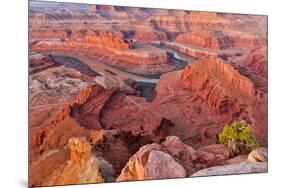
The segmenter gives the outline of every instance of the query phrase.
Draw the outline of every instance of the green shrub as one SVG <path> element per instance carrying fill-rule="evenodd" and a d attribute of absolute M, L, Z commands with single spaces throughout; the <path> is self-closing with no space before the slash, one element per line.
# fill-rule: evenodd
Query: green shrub
<path fill-rule="evenodd" d="M 231 149 L 231 150 L 235 150 L 232 148 L 239 148 L 238 150 L 242 151 L 241 150 L 241 148 L 250 151 L 259 147 L 260 147 L 260 145 L 256 139 L 252 131 L 252 125 L 243 120 L 239 120 L 241 121 L 235 121 L 225 126 L 222 131 L 219 135 L 219 141 L 220 143 L 225 145 Z M 231 151 L 236 154 L 239 152 L 235 151 Z"/>

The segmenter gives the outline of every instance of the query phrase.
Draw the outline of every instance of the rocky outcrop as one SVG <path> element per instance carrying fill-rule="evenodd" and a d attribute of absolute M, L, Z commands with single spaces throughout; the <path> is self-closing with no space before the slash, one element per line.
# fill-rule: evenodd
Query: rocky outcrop
<path fill-rule="evenodd" d="M 267 171 L 267 164 L 266 162 L 256 163 L 247 162 L 244 162 L 236 164 L 222 166 L 207 168 L 197 172 L 192 175 L 191 177 L 198 177 L 209 176 L 228 175 L 240 174 L 259 173 L 266 173 Z"/>
<path fill-rule="evenodd" d="M 77 119 L 78 122 L 83 126 L 90 129 L 101 129 L 106 128 L 99 122 L 100 113 L 106 103 L 110 99 L 112 95 L 118 91 L 114 88 L 107 90 L 98 85 L 92 87 L 91 92 L 87 97 L 88 98 L 84 99 L 82 104 L 80 103 L 74 103 L 72 107 L 72 116 Z"/>
<path fill-rule="evenodd" d="M 202 12 L 198 11 L 194 12 L 190 11 L 186 19 L 189 20 L 189 27 L 193 30 L 222 30 L 226 31 L 231 30 L 236 31 L 234 30 L 243 31 L 249 31 L 255 33 L 255 32 L 262 33 L 266 33 L 266 17 L 259 17 L 251 16 L 245 17 L 244 15 L 232 14 L 226 14 L 211 12 Z"/>
<path fill-rule="evenodd" d="M 254 82 L 255 86 L 262 90 L 263 92 L 267 93 L 267 89 L 268 81 L 267 77 L 268 75 L 268 66 L 267 47 L 257 47 L 248 53 L 241 56 L 236 56 L 228 58 L 228 60 L 232 62 L 241 72 L 246 75 Z"/>
<path fill-rule="evenodd" d="M 129 42 L 127 42 L 122 34 L 123 33 L 114 33 L 98 32 L 100 33 L 95 32 L 97 33 L 87 34 L 85 35 L 83 41 L 89 44 L 96 44 L 97 46 L 97 48 L 107 48 L 119 50 L 126 50 L 132 48 Z"/>
<path fill-rule="evenodd" d="M 193 31 L 181 34 L 176 37 L 175 41 L 181 43 L 185 43 L 190 45 L 194 45 L 200 47 L 207 49 L 205 50 L 212 49 L 222 50 L 229 49 L 234 49 L 239 46 L 240 48 L 245 47 L 243 48 L 248 47 L 255 48 L 259 46 L 265 46 L 267 42 L 265 36 L 266 35 L 259 34 L 255 34 L 239 31 L 225 31 L 215 30 L 211 31 L 207 30 L 193 30 Z"/>
<path fill-rule="evenodd" d="M 156 29 L 163 30 L 169 32 L 171 32 L 171 34 L 178 32 L 185 32 L 189 30 L 189 23 L 187 19 L 186 18 L 187 13 L 183 12 L 180 12 L 176 15 L 159 15 L 151 16 L 147 21 L 148 23 Z M 174 38 L 173 34 L 172 37 L 173 38 Z"/>
<path fill-rule="evenodd" d="M 196 155 L 198 159 L 201 163 L 206 164 L 209 166 L 215 166 L 224 163 L 230 156 L 230 152 L 228 148 L 223 145 L 217 144 L 213 144 L 215 145 L 210 145 L 203 147 L 200 148 L 196 150 Z"/>
<path fill-rule="evenodd" d="M 87 142 L 85 138 L 71 138 L 68 143 L 68 147 L 70 151 L 70 160 L 75 161 L 82 161 L 82 163 L 86 160 L 88 160 L 91 156 L 91 145 Z"/>
<path fill-rule="evenodd" d="M 187 177 L 193 174 L 197 171 L 203 168 L 210 166 L 224 165 L 229 158 L 230 154 L 227 148 L 222 145 L 213 145 L 200 148 L 196 150 L 193 148 L 183 143 L 178 137 L 174 136 L 169 136 L 160 144 L 155 143 L 146 145 L 140 148 L 129 160 L 126 165 L 117 179 L 117 181 L 130 181 L 134 180 L 155 179 L 171 178 L 180 177 Z"/>
<path fill-rule="evenodd" d="M 76 70 L 71 68 L 67 68 L 63 66 L 56 67 L 47 69 L 46 68 L 43 72 L 39 72 L 30 76 L 29 95 L 30 93 L 30 106 L 36 108 L 43 107 L 48 104 L 53 104 L 56 102 L 57 106 L 67 103 L 73 99 L 77 94 L 81 90 L 85 87 L 91 84 L 91 79 L 86 79 L 80 72 Z M 63 94 L 64 98 L 60 98 Z"/>
<path fill-rule="evenodd" d="M 60 53 L 62 54 L 67 53 L 75 57 L 83 56 L 84 58 L 89 57 L 101 61 L 106 64 L 117 68 L 123 70 L 127 70 L 134 73 L 139 74 L 157 74 L 169 71 L 176 67 L 176 64 L 171 59 L 168 55 L 167 52 L 161 49 L 148 45 L 140 48 L 128 50 L 121 50 L 110 48 L 100 48 L 95 44 L 82 42 L 72 41 L 61 42 L 57 41 L 41 41 L 31 46 L 32 49 L 39 51 L 44 51 L 50 53 Z M 97 50 L 91 50 L 95 48 Z"/>
<path fill-rule="evenodd" d="M 214 60 L 198 61 L 184 70 L 182 77 L 184 88 L 190 88 L 198 96 L 206 102 L 213 112 L 220 114 L 231 114 L 233 118 L 241 118 L 250 121 L 254 126 L 255 132 L 259 138 L 263 138 L 266 131 L 266 105 L 267 95 L 261 91 L 257 90 L 250 79 L 240 74 L 239 71 L 227 63 L 217 59 L 212 59 Z M 251 109 L 244 109 L 251 105 Z"/>
<path fill-rule="evenodd" d="M 71 138 L 68 144 L 68 148 L 70 152 L 70 159 L 63 164 L 59 171 L 55 171 L 49 179 L 47 185 L 63 185 L 67 184 L 88 183 L 98 183 L 106 181 L 102 175 L 102 169 L 108 169 L 107 175 L 109 176 L 108 172 L 109 173 L 113 173 L 112 166 L 97 158 L 91 152 L 91 145 L 83 138 Z"/>
<path fill-rule="evenodd" d="M 34 53 L 29 56 L 29 74 L 32 74 L 37 73 L 56 66 L 56 64 L 52 56 L 51 55 L 47 55 L 39 53 Z"/>
<path fill-rule="evenodd" d="M 57 149 L 51 150 L 43 154 L 40 160 L 31 163 L 30 178 L 30 187 L 35 186 L 40 186 L 63 185 L 67 184 L 90 183 L 95 183 L 102 182 L 110 180 L 112 181 L 112 177 L 114 170 L 108 162 L 101 158 L 96 157 L 91 151 L 92 147 L 88 141 L 83 137 L 71 137 L 68 142 L 66 147 L 61 149 Z"/>
<path fill-rule="evenodd" d="M 149 41 L 155 41 L 153 40 L 157 41 L 162 40 L 160 41 L 164 40 L 167 40 L 167 36 L 165 32 L 153 31 L 149 32 L 140 31 L 136 32 L 134 36 L 136 40 Z"/>
<path fill-rule="evenodd" d="M 222 31 L 206 31 L 202 30 L 204 31 L 194 31 L 181 34 L 176 37 L 175 41 L 189 44 L 194 45 L 205 48 L 220 49 L 224 49 L 228 48 L 233 47 L 233 42 L 231 38 L 223 33 Z"/>
<path fill-rule="evenodd" d="M 184 69 L 186 70 L 166 74 L 162 76 L 157 85 L 156 90 L 156 96 L 153 102 L 159 112 L 169 118 L 177 122 L 177 127 L 180 131 L 176 134 L 180 135 L 184 131 L 188 131 L 185 135 L 191 140 L 192 135 L 201 135 L 201 144 L 211 143 L 215 143 L 217 139 L 216 137 L 224 125 L 236 119 L 243 119 L 249 122 L 253 125 L 254 132 L 260 141 L 264 143 L 266 137 L 267 123 L 267 111 L 266 107 L 267 101 L 267 94 L 256 88 L 252 81 L 242 74 L 234 67 L 227 62 L 216 58 L 211 59 L 206 59 L 197 61 Z M 167 109 L 179 109 L 183 112 L 184 119 L 192 120 L 192 124 L 186 121 L 181 121 L 176 110 L 171 111 Z M 182 141 L 187 138 L 181 137 Z M 180 129 L 180 124 L 184 128 Z"/>
<path fill-rule="evenodd" d="M 232 104 L 230 100 L 227 100 L 227 96 L 235 95 L 233 97 L 240 96 L 241 100 L 253 97 L 258 99 L 258 101 L 262 100 L 264 97 L 263 93 L 257 90 L 249 79 L 240 74 L 238 70 L 235 70 L 235 68 L 223 61 L 219 59 L 212 59 L 208 60 L 204 60 L 198 61 L 194 63 L 190 66 L 185 69 L 182 75 L 182 80 L 184 85 L 194 91 L 209 104 L 211 108 L 212 108 L 219 113 L 224 113 L 231 109 Z M 204 93 L 205 90 L 211 93 Z M 212 90 L 208 89 L 208 87 L 212 87 Z M 240 91 L 238 92 L 234 91 Z"/>
<path fill-rule="evenodd" d="M 267 162 L 268 156 L 267 152 L 267 148 L 261 147 L 263 148 L 259 148 L 254 150 L 249 153 L 248 157 L 248 161 L 255 162 Z"/>
<path fill-rule="evenodd" d="M 192 174 L 195 170 L 194 162 L 198 160 L 196 153 L 196 152 L 193 148 L 183 143 L 178 137 L 174 136 L 167 136 L 165 140 L 161 145 L 168 150 L 168 151 L 171 155 L 179 160 L 181 165 L 183 166 L 186 171 L 186 175 L 188 176 Z"/>
<path fill-rule="evenodd" d="M 178 163 L 174 160 L 172 156 L 166 153 L 159 151 L 151 151 L 148 158 L 147 162 L 145 179 L 162 179 L 180 177 L 185 177 L 186 173 L 183 167 Z"/>
<path fill-rule="evenodd" d="M 116 76 L 102 76 L 95 78 L 95 82 L 99 85 L 106 89 L 118 88 L 123 92 L 128 95 L 132 95 L 139 96 L 141 95 L 141 88 L 137 82 L 132 79 L 129 79 L 123 80 L 120 78 Z"/>
<path fill-rule="evenodd" d="M 150 144 L 152 145 L 147 145 L 140 148 L 138 152 L 132 156 L 126 165 L 123 169 L 120 175 L 117 179 L 117 181 L 131 181 L 135 180 L 156 179 L 170 178 L 181 177 L 185 177 L 186 173 L 184 169 L 178 162 L 174 160 L 172 156 L 166 152 L 164 148 L 157 144 Z"/>

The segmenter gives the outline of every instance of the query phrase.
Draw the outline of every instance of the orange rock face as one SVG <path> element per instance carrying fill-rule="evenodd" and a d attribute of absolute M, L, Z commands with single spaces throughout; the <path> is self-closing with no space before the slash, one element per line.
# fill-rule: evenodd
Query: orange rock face
<path fill-rule="evenodd" d="M 199 46 L 204 48 L 223 49 L 229 48 L 233 46 L 233 42 L 231 39 L 231 38 L 219 31 L 193 31 L 191 32 L 185 33 L 180 35 L 176 37 L 176 41 L 178 42 L 182 42 L 190 44 Z"/>
<path fill-rule="evenodd" d="M 267 20 L 265 16 L 155 9 L 144 8 L 80 4 L 71 4 L 31 1 L 29 12 L 29 165 L 30 169 L 29 186 L 43 186 L 90 183 L 188 177 L 200 170 L 211 167 L 218 170 L 218 174 L 233 172 L 237 173 L 237 168 L 251 173 L 251 167 L 258 166 L 255 161 L 264 161 L 267 142 L 267 101 L 268 93 Z M 252 125 L 254 134 L 263 148 L 252 152 L 251 164 L 247 164 L 250 169 L 245 169 L 239 164 L 247 160 L 247 155 L 231 156 L 227 147 L 218 143 L 218 136 L 224 126 L 236 120 L 245 120 Z M 225 164 L 236 164 L 229 167 Z"/>
<path fill-rule="evenodd" d="M 122 33 L 106 33 L 100 32 L 102 33 L 94 34 L 86 34 L 83 41 L 90 44 L 94 44 L 98 45 L 98 48 L 108 48 L 120 50 L 130 49 L 131 48 L 130 44 L 126 41 L 125 42 L 123 35 L 122 37 Z"/>
<path fill-rule="evenodd" d="M 243 75 L 230 64 L 220 59 L 215 58 L 213 59 L 200 60 L 187 67 L 183 72 L 172 73 L 161 78 L 156 89 L 157 94 L 155 100 L 163 103 L 165 96 L 169 96 L 170 100 L 166 99 L 170 104 L 173 101 L 181 101 L 189 104 L 190 108 L 185 106 L 181 107 L 186 114 L 192 108 L 197 109 L 197 115 L 192 117 L 195 119 L 205 117 L 209 116 L 216 125 L 213 129 L 205 127 L 207 128 L 201 133 L 206 135 L 203 137 L 215 136 L 219 130 L 215 130 L 218 125 L 222 122 L 222 128 L 227 122 L 231 122 L 235 119 L 244 119 L 252 123 L 255 127 L 255 132 L 257 137 L 262 140 L 266 137 L 267 127 L 267 94 L 256 88 L 251 80 Z M 169 82 L 173 78 L 178 78 L 173 81 L 175 82 Z"/>

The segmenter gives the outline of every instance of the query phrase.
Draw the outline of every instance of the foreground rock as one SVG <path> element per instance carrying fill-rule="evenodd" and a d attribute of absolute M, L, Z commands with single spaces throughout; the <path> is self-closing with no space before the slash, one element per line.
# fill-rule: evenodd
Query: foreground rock
<path fill-rule="evenodd" d="M 177 162 L 174 160 L 172 156 L 164 152 L 160 151 L 151 151 L 151 152 L 148 159 L 146 169 L 146 175 L 147 179 L 161 179 L 170 178 L 181 177 L 185 177 L 186 175 L 185 169 Z"/>
<path fill-rule="evenodd" d="M 252 151 L 248 156 L 248 161 L 255 162 L 267 162 L 268 155 L 267 152 L 267 148 L 261 147 L 263 148 L 259 148 Z"/>
<path fill-rule="evenodd" d="M 221 144 L 215 144 L 207 146 L 198 149 L 196 152 L 196 154 L 198 158 L 198 160 L 209 165 L 209 166 L 213 166 L 221 163 L 228 159 L 230 156 L 230 152 L 228 148 Z"/>
<path fill-rule="evenodd" d="M 102 175 L 101 169 L 104 169 L 108 175 L 114 172 L 109 164 L 104 161 L 100 160 L 94 156 L 91 152 L 91 145 L 87 142 L 85 138 L 71 138 L 69 141 L 68 147 L 70 151 L 70 159 L 66 163 L 61 165 L 60 170 L 54 172 L 47 184 L 50 185 L 63 185 L 67 184 L 90 183 L 95 183 L 104 182 L 105 180 Z"/>
<path fill-rule="evenodd" d="M 224 175 L 243 174 L 254 173 L 263 173 L 267 172 L 267 163 L 265 162 L 257 163 L 245 162 L 241 162 L 243 163 L 229 165 L 213 167 L 205 169 L 202 170 L 197 172 L 190 177 L 194 177 L 209 176 Z"/>
<path fill-rule="evenodd" d="M 185 145 L 178 137 L 172 136 L 168 136 L 162 145 L 154 143 L 146 145 L 140 148 L 140 150 L 132 156 L 126 165 L 123 169 L 120 175 L 117 179 L 117 181 L 131 181 L 135 180 L 156 179 L 174 178 L 185 177 L 189 175 L 195 171 L 193 164 L 193 162 L 197 159 L 195 155 L 195 151 L 192 147 Z"/>
<path fill-rule="evenodd" d="M 123 169 L 120 175 L 117 179 L 117 181 L 130 181 L 134 180 L 157 179 L 187 177 L 191 175 L 197 171 L 203 168 L 213 165 L 222 165 L 229 157 L 229 151 L 222 145 L 212 145 L 205 147 L 199 148 L 197 151 L 191 147 L 183 143 L 178 137 L 174 136 L 167 136 L 165 141 L 160 144 L 155 143 L 146 145 L 140 148 L 140 150 L 132 156 Z"/>
<path fill-rule="evenodd" d="M 127 164 L 123 169 L 120 175 L 117 179 L 117 181 L 131 181 L 135 180 L 158 179 L 172 178 L 181 177 L 186 177 L 186 173 L 184 168 L 169 154 L 160 145 L 156 144 L 147 145 L 142 147 L 136 154 L 132 156 Z"/>
<path fill-rule="evenodd" d="M 150 152 L 154 150 L 159 151 L 163 150 L 162 149 L 162 147 L 160 145 L 156 144 L 150 144 L 152 145 L 147 145 L 140 148 L 140 149 L 137 153 L 132 156 L 126 165 L 123 169 L 120 175 L 117 179 L 117 181 L 126 181 L 141 180 L 148 179 L 146 169 L 146 167 L 150 153 Z"/>
<path fill-rule="evenodd" d="M 194 173 L 195 171 L 195 167 L 193 163 L 197 160 L 196 151 L 191 147 L 183 143 L 178 137 L 174 136 L 168 136 L 165 141 L 165 142 L 162 143 L 162 146 L 164 146 L 172 156 L 178 159 L 183 167 L 185 168 L 187 176 L 188 176 Z"/>

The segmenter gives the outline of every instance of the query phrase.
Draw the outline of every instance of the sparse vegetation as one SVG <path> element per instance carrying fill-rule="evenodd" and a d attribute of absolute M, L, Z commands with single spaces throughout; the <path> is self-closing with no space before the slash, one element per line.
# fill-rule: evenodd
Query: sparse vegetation
<path fill-rule="evenodd" d="M 226 145 L 230 150 L 233 156 L 244 151 L 250 151 L 259 147 L 260 147 L 260 145 L 254 135 L 252 131 L 252 125 L 243 120 L 238 120 L 240 121 L 235 121 L 230 124 L 226 125 L 223 129 L 223 130 L 219 135 L 219 142 L 222 144 Z"/>

